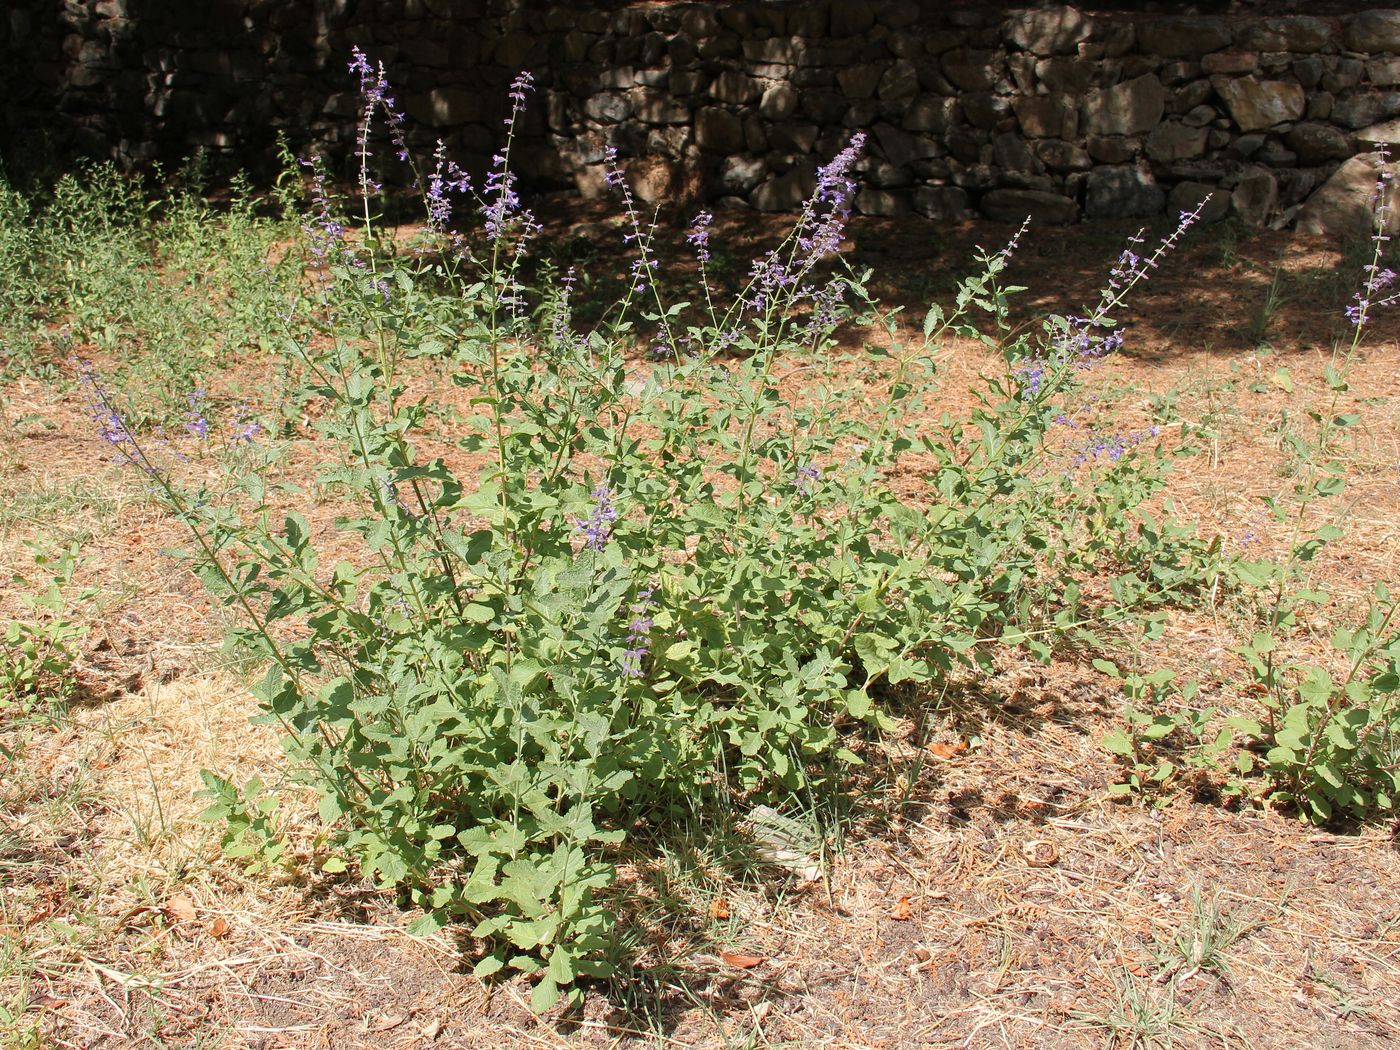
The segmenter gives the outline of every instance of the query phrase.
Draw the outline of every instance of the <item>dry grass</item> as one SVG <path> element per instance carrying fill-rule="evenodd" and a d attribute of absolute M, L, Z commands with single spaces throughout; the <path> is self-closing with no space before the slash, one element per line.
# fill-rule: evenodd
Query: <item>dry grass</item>
<path fill-rule="evenodd" d="M 16 1047 L 779 1047 L 1388 1046 L 1400 1041 L 1400 860 L 1389 827 L 1328 835 L 1275 812 L 1225 809 L 1181 789 L 1159 810 L 1107 800 L 1115 767 L 1097 741 L 1118 724 L 1120 701 L 1087 661 L 1006 665 L 991 680 L 951 682 L 943 695 L 908 705 L 849 812 L 810 817 L 829 839 L 814 883 L 757 859 L 733 828 L 678 827 L 658 841 L 632 845 L 618 899 L 634 941 L 634 968 L 569 1016 L 534 1017 L 523 983 L 486 987 L 467 974 L 473 945 L 456 931 L 415 939 L 395 901 L 354 882 L 318 875 L 314 803 L 293 791 L 283 805 L 293 870 L 251 877 L 220 853 L 217 828 L 199 819 L 199 770 L 277 781 L 280 751 L 272 731 L 247 723 L 255 709 L 238 668 L 220 654 L 221 620 L 181 565 L 160 553 L 182 539 L 131 478 L 103 463 L 74 394 L 28 379 L 6 390 L 7 413 L 47 418 L 0 444 L 0 569 L 23 568 L 22 542 L 50 531 L 85 540 L 85 580 L 100 587 L 71 708 L 52 719 L 0 725 L 6 744 L 26 743 L 23 758 L 0 773 L 0 1006 L 17 1014 L 8 1037 Z M 1257 517 L 1258 496 L 1287 485 L 1291 466 L 1278 434 L 1320 399 L 1320 375 L 1346 294 L 1339 251 L 1277 237 L 1206 232 L 1152 281 L 1131 329 L 1130 351 L 1101 374 L 1132 414 L 1162 413 L 1165 397 L 1202 451 L 1173 475 L 1177 514 L 1227 538 L 1277 552 L 1289 539 Z M 1296 652 L 1324 659 L 1327 637 L 1378 579 L 1400 586 L 1400 388 L 1393 329 L 1381 329 L 1355 370 L 1346 403 L 1365 418 L 1348 447 L 1351 485 L 1344 508 L 1349 537 L 1315 567 L 1337 596 L 1297 634 Z M 1141 647 L 1141 660 L 1191 672 L 1211 705 L 1248 705 L 1234 646 L 1250 610 L 1227 599 L 1172 614 L 1164 637 Z M 931 228 L 870 222 L 858 229 L 853 254 L 875 265 L 895 296 L 940 292 L 943 268 L 1006 231 L 969 228 L 930 246 Z M 1088 299 L 1118 231 L 1033 233 L 1013 277 L 1044 294 L 1020 310 Z M 947 394 L 955 402 L 982 360 L 973 347 L 948 355 Z M 767 230 L 733 220 L 722 233 L 740 257 Z M 1260 322 L 1269 284 L 1281 270 L 1282 304 Z M 293 472 L 312 462 L 315 450 L 294 446 L 285 462 Z M 1271 378 L 1285 364 L 1296 383 L 1290 394 Z"/>

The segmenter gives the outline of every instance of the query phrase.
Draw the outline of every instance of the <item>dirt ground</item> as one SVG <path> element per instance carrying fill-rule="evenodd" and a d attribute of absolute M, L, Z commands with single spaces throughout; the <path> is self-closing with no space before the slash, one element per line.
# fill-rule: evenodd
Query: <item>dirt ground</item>
<path fill-rule="evenodd" d="M 882 744 L 841 838 L 820 850 L 817 880 L 759 863 L 730 841 L 631 843 L 617 900 L 634 947 L 632 970 L 591 989 L 581 1010 L 535 1017 L 525 981 L 487 985 L 470 976 L 474 947 L 460 930 L 417 938 L 404 931 L 414 917 L 385 896 L 344 878 L 245 874 L 219 851 L 217 827 L 200 820 L 199 770 L 278 781 L 279 750 L 270 729 L 247 723 L 255 711 L 242 672 L 221 653 L 222 622 L 187 569 L 167 552 L 183 543 L 179 529 L 143 495 L 140 478 L 107 462 L 76 395 L 63 384 L 23 378 L 6 389 L 9 416 L 37 419 L 0 440 L 0 569 L 20 568 L 23 542 L 46 528 L 85 538 L 93 560 L 83 572 L 106 593 L 82 655 L 76 700 L 61 720 L 33 730 L 18 764 L 0 758 L 0 1010 L 11 1011 L 11 1046 L 288 1048 L 745 1047 L 1384 1047 L 1400 1045 L 1400 824 L 1323 832 L 1285 813 L 1215 801 L 1209 785 L 1181 786 L 1157 809 L 1108 795 L 1118 771 L 1099 739 L 1122 722 L 1122 700 L 1089 662 L 1009 663 L 989 680 L 952 682 Z M 1177 468 L 1169 488 L 1179 516 L 1232 543 L 1277 550 L 1288 540 L 1261 520 L 1258 498 L 1288 483 L 1282 435 L 1315 402 L 1363 257 L 1337 247 L 1223 225 L 1194 231 L 1134 300 L 1125 349 L 1097 379 L 1132 406 L 1173 401 L 1178 418 L 1201 436 L 1199 454 Z M 1316 565 L 1337 597 L 1298 633 L 1299 651 L 1319 648 L 1377 580 L 1400 586 L 1400 325 L 1383 318 L 1369 334 L 1345 401 L 1364 416 L 1349 447 L 1348 536 Z M 856 221 L 848 257 L 876 269 L 876 289 L 920 324 L 923 304 L 949 296 L 980 243 L 993 251 L 1014 231 L 991 223 L 950 228 L 909 219 Z M 1015 324 L 1091 300 L 1132 227 L 1030 230 L 1008 276 L 1031 290 L 1016 299 Z M 1247 705 L 1238 657 L 1241 612 L 1226 602 L 1171 614 L 1165 636 L 1142 647 L 1146 660 L 1196 675 L 1204 703 Z M 776 221 L 722 213 L 714 239 L 741 261 L 772 236 Z M 549 226 L 588 266 L 612 265 L 611 229 L 600 213 L 578 232 Z M 317 852 L 313 804 L 293 795 L 283 816 L 294 853 Z M 958 343 L 944 358 L 952 400 L 985 362 L 982 348 Z M 1268 381 L 1280 365 L 1290 368 L 1293 391 Z"/>

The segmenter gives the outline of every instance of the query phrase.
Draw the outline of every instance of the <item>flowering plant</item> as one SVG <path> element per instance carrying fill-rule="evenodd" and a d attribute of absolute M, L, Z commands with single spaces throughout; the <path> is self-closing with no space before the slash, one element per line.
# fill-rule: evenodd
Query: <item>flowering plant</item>
<path fill-rule="evenodd" d="M 536 294 L 522 279 L 535 220 L 521 206 L 510 167 L 511 131 L 531 88 L 528 76 L 515 81 L 506 143 L 479 190 L 438 151 L 424 189 L 432 252 L 390 254 L 375 235 L 368 164 L 374 114 L 389 110 L 391 140 L 408 153 L 383 73 L 355 54 L 366 102 L 359 138 L 363 237 L 353 242 L 323 187 L 314 185 L 308 233 L 322 276 L 288 318 L 280 346 L 308 381 L 302 395 L 333 458 L 320 477 L 359 553 L 327 567 L 318 554 L 318 533 L 283 490 L 255 472 L 241 479 L 244 505 L 183 493 L 123 429 L 120 440 L 194 532 L 200 575 L 244 620 L 243 638 L 270 666 L 257 692 L 302 776 L 317 788 L 346 862 L 425 909 L 422 928 L 465 919 L 487 946 L 478 974 L 510 966 L 538 975 L 534 1004 L 542 1010 L 610 966 L 613 864 L 627 830 L 736 790 L 781 804 L 841 790 L 862 758 L 856 726 L 888 727 L 892 687 L 935 682 L 962 668 L 988 667 L 999 645 L 1048 654 L 1057 637 L 1087 636 L 1100 612 L 1078 597 L 1075 578 L 1152 541 L 1134 510 L 1160 483 L 1145 438 L 1098 438 L 1107 454 L 1075 456 L 1056 439 L 1055 420 L 1080 414 L 1079 377 L 1119 341 L 1109 315 L 1180 234 L 1147 260 L 1125 254 L 1099 304 L 1087 317 L 1049 318 L 1040 336 L 1004 340 L 1009 247 L 985 255 L 948 310 L 933 307 L 913 337 L 839 255 L 864 140 L 859 135 L 824 167 L 788 238 L 756 261 L 741 292 L 724 303 L 706 278 L 714 220 L 702 212 L 686 237 L 702 268 L 697 306 L 667 302 L 657 280 L 656 225 L 643 222 L 612 153 L 607 181 L 621 194 L 634 256 L 627 292 L 598 328 L 579 332 L 571 319 L 572 281 Z M 927 424 L 916 409 L 937 392 L 939 347 L 950 334 L 979 335 L 975 315 L 988 316 L 1005 366 L 985 377 L 972 418 Z M 448 368 L 471 406 L 464 418 L 407 395 L 410 369 L 423 358 Z M 875 335 L 863 356 L 838 354 L 835 334 L 856 325 Z M 451 216 L 465 197 L 483 222 L 477 239 L 452 231 Z M 220 812 L 246 812 L 230 785 L 210 777 Z M 641 330 L 655 351 L 645 361 L 632 353 Z M 895 489 L 894 478 L 916 479 L 917 495 Z M 543 325 L 525 307 L 543 299 Z"/>

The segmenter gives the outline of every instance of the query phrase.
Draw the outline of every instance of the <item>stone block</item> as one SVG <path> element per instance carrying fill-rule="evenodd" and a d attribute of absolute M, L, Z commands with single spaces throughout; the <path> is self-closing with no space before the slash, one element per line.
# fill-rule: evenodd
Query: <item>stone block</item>
<path fill-rule="evenodd" d="M 1145 152 L 1149 159 L 1156 162 L 1169 162 L 1200 157 L 1205 153 L 1208 130 L 1205 126 L 1190 126 L 1182 122 L 1166 122 L 1153 129 L 1146 139 Z"/>
<path fill-rule="evenodd" d="M 1056 139 L 1046 139 L 1036 143 L 1036 154 L 1048 170 L 1055 172 L 1069 172 L 1086 171 L 1093 167 L 1093 162 L 1087 151 L 1076 144 Z"/>
<path fill-rule="evenodd" d="M 1222 18 L 1189 16 L 1149 19 L 1136 23 L 1136 36 L 1139 49 L 1145 53 L 1169 57 L 1198 57 L 1229 46 L 1234 38 L 1228 25 Z"/>
<path fill-rule="evenodd" d="M 1282 52 L 1311 53 L 1323 50 L 1333 39 L 1332 27 L 1325 20 L 1305 15 L 1296 15 L 1251 20 L 1241 25 L 1237 32 L 1236 44 L 1247 50 L 1262 52 Z"/>
<path fill-rule="evenodd" d="M 1265 168 L 1253 166 L 1240 178 L 1231 194 L 1231 211 L 1249 225 L 1260 227 L 1266 225 L 1276 209 L 1278 201 L 1278 184 L 1276 176 Z"/>
<path fill-rule="evenodd" d="M 975 214 L 972 208 L 970 198 L 965 190 L 954 186 L 924 186 L 914 191 L 912 203 L 915 211 L 928 218 L 945 221 L 964 221 L 973 218 Z"/>
<path fill-rule="evenodd" d="M 1104 219 L 1153 216 L 1161 213 L 1165 205 L 1165 194 L 1148 173 L 1132 165 L 1098 167 L 1090 172 L 1086 181 L 1085 200 L 1085 216 L 1090 219 Z"/>
<path fill-rule="evenodd" d="M 1012 100 L 1011 104 L 1023 134 L 1033 138 L 1057 138 L 1065 135 L 1065 118 L 1069 111 L 1066 103 L 1058 98 L 1047 96 L 1021 96 Z"/>
<path fill-rule="evenodd" d="M 857 194 L 854 204 L 856 209 L 860 214 L 875 216 L 895 216 L 906 213 L 909 209 L 907 200 L 901 195 L 890 190 L 865 187 Z"/>
<path fill-rule="evenodd" d="M 1204 56 L 1201 61 L 1201 69 L 1206 75 L 1225 74 L 1232 75 L 1253 73 L 1259 66 L 1258 54 L 1242 51 L 1221 51 Z"/>
<path fill-rule="evenodd" d="M 791 169 L 786 173 L 764 181 L 753 190 L 748 201 L 755 209 L 766 212 L 778 212 L 795 210 L 809 197 L 816 187 L 816 174 L 808 164 Z"/>
<path fill-rule="evenodd" d="M 1350 157 L 1355 151 L 1352 137 L 1341 130 L 1329 124 L 1317 123 L 1301 123 L 1296 125 L 1285 134 L 1284 141 L 1288 148 L 1296 154 L 1299 163 L 1305 166 L 1317 165 Z"/>
<path fill-rule="evenodd" d="M 1018 225 L 1029 218 L 1033 225 L 1068 225 L 1078 222 L 1080 215 L 1079 206 L 1073 199 L 1056 193 L 1035 190 L 1017 189 L 995 189 L 984 194 L 980 202 L 980 211 L 986 217 L 993 220 Z"/>
<path fill-rule="evenodd" d="M 965 91 L 990 91 L 995 85 L 997 73 L 993 66 L 993 53 L 989 51 L 962 49 L 945 53 L 941 64 L 942 72 L 953 85 Z"/>
<path fill-rule="evenodd" d="M 1084 127 L 1090 135 L 1128 135 L 1144 133 L 1151 130 L 1160 120 L 1165 108 L 1165 89 L 1155 74 L 1145 75 L 1089 94 L 1083 104 Z"/>
<path fill-rule="evenodd" d="M 916 68 L 911 62 L 902 59 L 896 61 L 886 69 L 879 80 L 876 93 L 881 100 L 896 100 L 912 98 L 919 93 L 919 82 Z"/>
<path fill-rule="evenodd" d="M 1213 185 L 1188 180 L 1178 183 L 1168 195 L 1168 216 L 1177 221 L 1181 215 L 1199 210 L 1198 222 L 1207 224 L 1220 221 L 1228 215 L 1231 204 L 1230 194 Z"/>
<path fill-rule="evenodd" d="M 1344 20 L 1343 39 L 1345 47 L 1352 51 L 1367 54 L 1386 52 L 1400 52 L 1400 10 L 1383 10 L 1358 13 Z"/>
<path fill-rule="evenodd" d="M 744 73 L 730 70 L 722 72 L 715 78 L 709 89 L 709 95 L 719 101 L 734 104 L 745 104 L 758 98 L 762 92 L 762 86 L 760 82 Z"/>
<path fill-rule="evenodd" d="M 905 130 L 942 133 L 958 121 L 960 109 L 956 98 L 924 95 L 916 99 L 906 112 L 900 124 Z"/>
<path fill-rule="evenodd" d="M 737 115 L 719 107 L 704 107 L 697 112 L 695 123 L 695 137 L 697 145 L 703 149 L 727 155 L 741 152 L 745 142 L 743 124 Z"/>
<path fill-rule="evenodd" d="M 837 82 L 847 99 L 868 99 L 874 96 L 884 73 L 884 66 L 876 63 L 867 63 L 844 67 L 837 72 Z"/>
<path fill-rule="evenodd" d="M 1089 39 L 1094 29 L 1093 19 L 1072 7 L 1065 6 L 1038 10 L 1019 11 L 1008 16 L 1002 27 L 1003 37 L 1016 48 L 1039 55 L 1072 54 L 1080 43 Z"/>
<path fill-rule="evenodd" d="M 759 114 L 767 120 L 778 121 L 786 120 L 796 112 L 799 96 L 796 89 L 786 84 L 782 84 L 770 88 L 763 93 L 759 105 Z"/>
<path fill-rule="evenodd" d="M 1262 130 L 1287 121 L 1299 120 L 1304 114 L 1306 105 L 1305 93 L 1299 84 L 1282 81 L 1262 81 L 1242 78 L 1238 79 L 1214 78 L 1213 82 L 1236 124 L 1244 131 Z"/>

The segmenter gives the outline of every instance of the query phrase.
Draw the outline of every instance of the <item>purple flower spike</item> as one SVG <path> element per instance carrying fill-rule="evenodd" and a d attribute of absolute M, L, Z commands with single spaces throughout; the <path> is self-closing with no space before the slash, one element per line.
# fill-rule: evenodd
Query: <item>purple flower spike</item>
<path fill-rule="evenodd" d="M 649 586 L 639 592 L 637 602 L 628 607 L 633 617 L 628 626 L 627 644 L 620 671 L 625 678 L 638 679 L 644 677 L 642 662 L 650 654 L 650 632 L 654 626 L 654 621 L 650 614 L 655 607 L 653 602 L 654 588 Z"/>
<path fill-rule="evenodd" d="M 600 484 L 593 491 L 594 507 L 588 519 L 576 519 L 576 529 L 584 533 L 584 548 L 600 552 L 604 549 L 610 536 L 613 523 L 619 515 L 612 505 L 612 492 L 606 484 Z"/>

